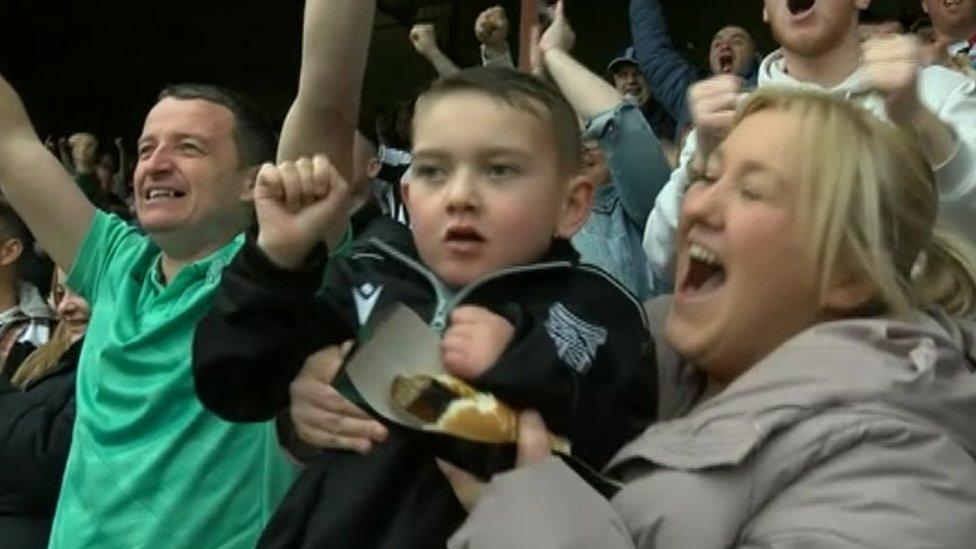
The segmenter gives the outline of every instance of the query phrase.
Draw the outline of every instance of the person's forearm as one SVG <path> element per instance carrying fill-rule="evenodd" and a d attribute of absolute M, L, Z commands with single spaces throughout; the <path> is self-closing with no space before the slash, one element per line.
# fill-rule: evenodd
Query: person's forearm
<path fill-rule="evenodd" d="M 483 44 L 481 49 L 483 66 L 490 67 L 496 67 L 515 68 L 514 61 L 509 47 L 506 43 L 503 47 L 490 47 Z"/>
<path fill-rule="evenodd" d="M 908 134 L 914 137 L 922 150 L 931 167 L 937 168 L 944 164 L 950 157 L 955 149 L 957 142 L 951 128 L 930 111 L 923 107 L 917 112 L 912 122 L 901 126 Z"/>
<path fill-rule="evenodd" d="M 567 53 L 559 49 L 551 48 L 543 54 L 546 68 L 551 77 L 580 117 L 587 119 L 616 106 L 623 101 L 623 96 L 612 86 L 599 76 L 591 72 Z"/>
<path fill-rule="evenodd" d="M 497 475 L 489 483 L 477 504 L 459 529 L 449 540 L 447 546 L 451 549 L 529 547 L 541 549 L 568 549 L 600 547 L 604 549 L 632 549 L 636 546 L 624 521 L 610 502 L 591 487 L 559 458 L 550 457 L 537 463 Z"/>
<path fill-rule="evenodd" d="M 597 123 L 606 120 L 601 126 L 597 125 L 599 143 L 605 154 L 606 162 L 626 213 L 643 234 L 649 215 L 657 196 L 670 177 L 671 170 L 659 140 L 638 109 L 628 105 L 619 108 L 607 118 L 598 117 Z M 613 122 L 613 132 L 606 131 L 608 122 Z M 594 120 L 587 126 L 592 129 Z"/>
<path fill-rule="evenodd" d="M 286 271 L 276 266 L 256 245 L 250 234 L 244 246 L 225 271 L 216 292 L 213 306 L 197 324 L 192 366 L 197 396 L 205 407 L 226 420 L 250 422 L 270 420 L 286 408 L 288 403 L 288 387 L 307 357 L 317 349 L 350 338 L 349 330 L 338 320 L 331 326 L 325 321 L 334 319 L 339 315 L 320 315 L 316 312 L 320 302 L 315 299 L 325 266 L 324 255 L 301 271 Z M 305 329 L 295 329 L 296 323 L 303 325 Z"/>
<path fill-rule="evenodd" d="M 342 176 L 351 179 L 352 145 L 358 120 L 361 91 L 369 47 L 376 0 L 308 0 L 305 7 L 301 72 L 297 97 L 285 120 L 278 152 L 279 161 L 322 153 L 326 154 Z"/>
<path fill-rule="evenodd" d="M 94 213 L 93 208 L 55 157 L 46 149 L 34 130 L 19 96 L 6 80 L 0 75 L 0 189 L 43 247 L 62 269 L 70 271 L 83 238 L 87 231 Z"/>
<path fill-rule="evenodd" d="M 452 75 L 461 72 L 457 65 L 438 48 L 425 53 L 424 57 L 432 64 L 439 76 L 443 77 Z"/>
<path fill-rule="evenodd" d="M 690 85 L 707 74 L 683 57 L 674 47 L 666 25 L 664 16 L 659 0 L 631 0 L 630 7 L 631 34 L 633 38 L 634 53 L 655 98 L 675 121 L 682 122 L 690 122 L 687 100 L 687 91 Z"/>

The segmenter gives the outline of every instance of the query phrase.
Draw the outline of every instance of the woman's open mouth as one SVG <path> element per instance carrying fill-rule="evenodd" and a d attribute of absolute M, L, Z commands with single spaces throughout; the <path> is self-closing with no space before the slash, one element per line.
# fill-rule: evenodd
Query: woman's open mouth
<path fill-rule="evenodd" d="M 687 296 L 701 296 L 717 290 L 725 283 L 726 277 L 725 269 L 717 255 L 697 243 L 693 243 L 688 247 L 689 262 L 687 271 L 679 289 L 681 293 Z"/>

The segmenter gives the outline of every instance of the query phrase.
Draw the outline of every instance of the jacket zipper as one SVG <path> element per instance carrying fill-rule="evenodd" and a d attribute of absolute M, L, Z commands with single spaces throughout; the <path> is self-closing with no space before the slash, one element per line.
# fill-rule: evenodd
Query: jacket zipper
<path fill-rule="evenodd" d="M 573 264 L 568 261 L 554 261 L 507 268 L 489 274 L 476 280 L 455 292 L 446 285 L 433 273 L 419 262 L 375 237 L 370 239 L 371 243 L 386 253 L 424 276 L 434 289 L 437 302 L 430 326 L 440 334 L 446 328 L 448 316 L 453 309 L 475 290 L 487 283 L 504 276 L 551 269 L 564 268 L 572 268 Z"/>

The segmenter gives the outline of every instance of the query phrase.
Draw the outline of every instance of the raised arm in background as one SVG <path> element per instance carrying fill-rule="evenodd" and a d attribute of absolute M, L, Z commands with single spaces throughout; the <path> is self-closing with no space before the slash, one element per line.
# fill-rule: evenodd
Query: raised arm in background
<path fill-rule="evenodd" d="M 484 66 L 496 66 L 514 68 L 514 63 L 508 41 L 509 23 L 505 10 L 500 6 L 493 6 L 480 13 L 475 23 L 475 35 L 481 46 L 481 58 Z"/>
<path fill-rule="evenodd" d="M 568 53 L 575 41 L 575 35 L 563 11 L 563 2 L 556 4 L 553 22 L 538 41 L 545 70 L 590 129 L 594 130 L 606 157 L 607 163 L 627 214 L 642 231 L 657 195 L 667 181 L 671 171 L 660 142 L 637 109 L 624 104 L 624 96 L 605 80 L 587 69 Z M 616 126 L 612 130 L 608 129 L 609 124 Z M 600 120 L 609 120 L 601 124 Z"/>
<path fill-rule="evenodd" d="M 83 238 L 94 216 L 94 208 L 74 182 L 61 164 L 43 144 L 34 130 L 19 96 L 6 80 L 0 75 L 0 184 L 3 194 L 26 223 L 40 244 L 63 270 L 70 271 Z"/>
<path fill-rule="evenodd" d="M 666 25 L 660 0 L 630 0 L 630 22 L 635 55 L 655 98 L 681 127 L 691 122 L 687 99 L 687 93 L 691 84 L 707 76 L 706 72 L 684 58 L 674 47 Z"/>
<path fill-rule="evenodd" d="M 279 162 L 289 161 L 324 153 L 346 181 L 352 179 L 352 156 L 354 137 L 358 123 L 360 96 L 369 48 L 362 46 L 370 42 L 376 0 L 308 0 L 305 6 L 301 70 L 297 95 L 284 121 L 277 157 Z"/>
<path fill-rule="evenodd" d="M 454 62 L 447 57 L 439 47 L 437 43 L 434 24 L 424 23 L 415 25 L 411 30 L 409 36 L 411 42 L 418 53 L 427 59 L 432 64 L 439 76 L 448 76 L 456 73 L 460 70 Z"/>

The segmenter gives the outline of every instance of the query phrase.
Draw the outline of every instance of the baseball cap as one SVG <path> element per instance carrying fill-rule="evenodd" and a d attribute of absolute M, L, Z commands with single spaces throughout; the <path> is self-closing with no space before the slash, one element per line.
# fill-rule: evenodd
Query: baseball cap
<path fill-rule="evenodd" d="M 626 48 L 619 56 L 610 61 L 607 67 L 607 72 L 612 73 L 616 71 L 621 65 L 626 64 L 638 65 L 634 52 L 634 48 L 632 46 Z"/>

